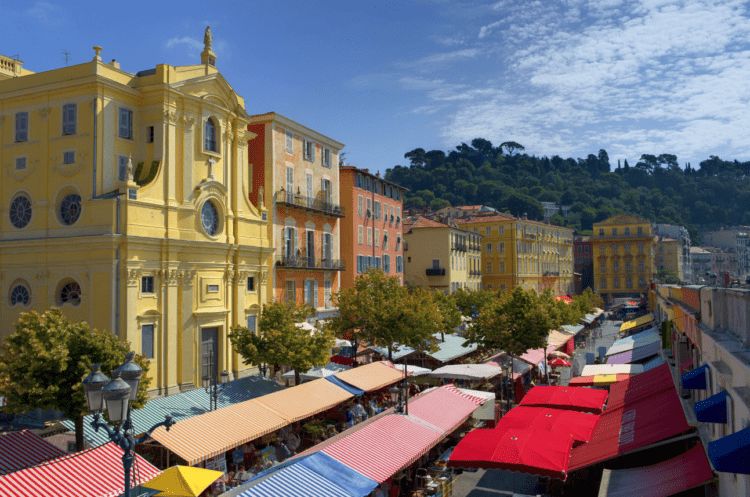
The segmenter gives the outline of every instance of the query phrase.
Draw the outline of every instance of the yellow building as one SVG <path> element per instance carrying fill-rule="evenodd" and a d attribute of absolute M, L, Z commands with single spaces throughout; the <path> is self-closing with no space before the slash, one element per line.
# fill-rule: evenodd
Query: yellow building
<path fill-rule="evenodd" d="M 460 228 L 453 223 L 444 223 L 422 216 L 405 219 L 403 223 L 405 244 L 404 249 L 405 266 L 404 271 L 404 284 L 443 291 L 448 294 L 462 288 L 469 290 L 478 290 L 481 286 L 480 254 L 481 236 Z"/>
<path fill-rule="evenodd" d="M 592 241 L 594 262 L 594 282 L 596 289 L 605 301 L 617 298 L 635 297 L 646 293 L 655 273 L 654 266 L 654 257 L 656 238 L 653 233 L 652 225 L 648 220 L 625 215 L 618 215 L 593 225 Z"/>
<path fill-rule="evenodd" d="M 230 326 L 252 322 L 266 298 L 267 262 L 272 252 L 264 210 L 248 201 L 252 178 L 248 177 L 247 144 L 253 138 L 243 100 L 217 70 L 208 28 L 200 65 L 176 67 L 164 64 L 136 74 L 123 71 L 116 62 L 102 63 L 98 46 L 91 62 L 35 74 L 17 69 L 21 63 L 4 57 L 0 66 L 0 130 L 2 134 L 0 192 L 0 337 L 11 333 L 20 313 L 60 307 L 71 320 L 89 322 L 92 327 L 109 330 L 131 344 L 131 349 L 151 357 L 152 394 L 169 394 L 201 384 L 202 375 L 226 369 L 233 378 L 249 372 L 226 339 Z"/>
<path fill-rule="evenodd" d="M 669 271 L 680 279 L 680 281 L 684 281 L 684 274 L 682 250 L 682 242 L 676 239 L 663 237 L 659 237 L 657 241 L 656 248 L 655 264 L 657 272 L 661 270 Z"/>
<path fill-rule="evenodd" d="M 533 289 L 540 293 L 548 289 L 555 295 L 574 294 L 573 261 L 573 230 L 503 214 L 496 213 L 491 215 L 477 216 L 461 222 L 462 227 L 482 235 L 482 283 L 484 289 L 507 291 L 519 286 L 525 289 Z"/>

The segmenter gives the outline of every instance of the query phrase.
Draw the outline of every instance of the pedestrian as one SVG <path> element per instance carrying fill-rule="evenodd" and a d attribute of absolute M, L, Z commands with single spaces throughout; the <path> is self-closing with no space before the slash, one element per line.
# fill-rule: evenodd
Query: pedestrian
<path fill-rule="evenodd" d="M 347 429 L 353 427 L 354 423 L 355 416 L 352 408 L 349 406 L 346 412 L 345 417 L 345 428 Z"/>
<path fill-rule="evenodd" d="M 292 455 L 290 450 L 284 442 L 277 439 L 275 442 L 275 450 L 276 460 L 280 463 L 282 462 Z"/>
<path fill-rule="evenodd" d="M 353 408 L 353 412 L 355 419 L 355 423 L 363 422 L 367 418 L 367 414 L 361 402 L 357 402 Z"/>
<path fill-rule="evenodd" d="M 301 439 L 295 430 L 288 438 L 287 441 L 287 445 L 290 451 L 295 454 L 301 443 Z"/>

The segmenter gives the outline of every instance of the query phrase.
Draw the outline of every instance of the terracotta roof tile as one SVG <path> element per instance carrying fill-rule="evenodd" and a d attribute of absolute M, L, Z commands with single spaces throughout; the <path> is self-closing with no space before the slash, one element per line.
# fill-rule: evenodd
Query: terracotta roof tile
<path fill-rule="evenodd" d="M 517 219 L 511 215 L 503 214 L 493 214 L 495 215 L 483 216 L 478 216 L 470 218 L 462 219 L 455 219 L 460 224 L 470 224 L 487 223 L 503 221 L 507 221 Z"/>

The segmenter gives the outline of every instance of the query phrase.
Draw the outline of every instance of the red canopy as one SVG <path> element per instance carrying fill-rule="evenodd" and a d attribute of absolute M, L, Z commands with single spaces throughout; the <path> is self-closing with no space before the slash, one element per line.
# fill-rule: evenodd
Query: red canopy
<path fill-rule="evenodd" d="M 516 471 L 566 480 L 569 458 L 573 440 L 571 436 L 557 435 L 539 431 L 523 430 L 477 429 L 466 434 L 451 453 L 448 463 L 449 467 L 492 469 Z"/>
<path fill-rule="evenodd" d="M 561 358 L 556 358 L 548 362 L 549 367 L 570 367 L 573 365 L 569 362 Z"/>
<path fill-rule="evenodd" d="M 588 442 L 591 438 L 598 423 L 599 419 L 598 415 L 567 410 L 542 407 L 529 407 L 519 406 L 512 409 L 500 419 L 495 430 L 515 429 L 522 430 L 527 429 L 561 435 L 571 435 L 575 442 Z"/>
<path fill-rule="evenodd" d="M 640 374 L 632 376 L 626 375 L 628 377 L 623 381 L 619 381 L 611 385 L 610 389 L 610 393 L 607 405 L 607 410 L 613 410 L 646 397 L 674 387 L 674 382 L 668 365 L 664 364 L 660 366 Z"/>
<path fill-rule="evenodd" d="M 354 361 L 353 359 L 349 357 L 345 357 L 337 354 L 329 358 L 329 361 L 335 363 L 347 366 L 351 366 L 352 365 Z"/>
<path fill-rule="evenodd" d="M 572 450 L 570 461 L 570 470 L 577 469 L 600 462 L 630 451 L 677 435 L 689 429 L 676 389 L 672 388 L 614 410 L 608 409 L 601 415 L 593 436 L 588 444 L 581 445 Z"/>
<path fill-rule="evenodd" d="M 478 403 L 460 392 L 451 385 L 451 389 L 445 386 L 432 391 L 427 395 L 420 396 L 408 405 L 409 414 L 445 432 L 451 432 L 468 418 L 478 408 Z"/>
<path fill-rule="evenodd" d="M 602 390 L 578 387 L 556 386 L 535 386 L 529 390 L 520 404 L 526 406 L 542 406 L 596 413 L 601 412 L 604 407 L 608 395 L 606 391 Z"/>
<path fill-rule="evenodd" d="M 701 444 L 697 444 L 686 452 L 676 457 L 651 466 L 618 470 L 604 470 L 601 483 L 599 495 L 606 495 L 610 497 L 628 497 L 634 495 L 645 497 L 663 497 L 670 496 L 701 485 L 714 476 Z"/>
<path fill-rule="evenodd" d="M 67 455 L 66 453 L 51 443 L 28 430 L 15 431 L 0 436 L 0 475 L 9 473 L 35 465 L 47 460 Z"/>

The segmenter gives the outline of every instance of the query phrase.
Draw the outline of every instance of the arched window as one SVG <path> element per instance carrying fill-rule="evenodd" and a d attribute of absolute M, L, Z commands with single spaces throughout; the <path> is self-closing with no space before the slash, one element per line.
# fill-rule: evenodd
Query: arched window
<path fill-rule="evenodd" d="M 64 285 L 60 290 L 59 295 L 59 299 L 62 304 L 66 303 L 70 303 L 76 306 L 80 304 L 81 289 L 78 283 L 74 281 L 71 281 Z"/>
<path fill-rule="evenodd" d="M 19 284 L 14 286 L 10 294 L 10 305 L 13 306 L 19 304 L 25 306 L 29 305 L 30 299 L 30 293 L 25 284 Z"/>
<path fill-rule="evenodd" d="M 212 118 L 207 118 L 205 125 L 205 134 L 204 132 L 205 142 L 204 149 L 207 151 L 217 152 L 216 133 L 216 126 Z"/>

